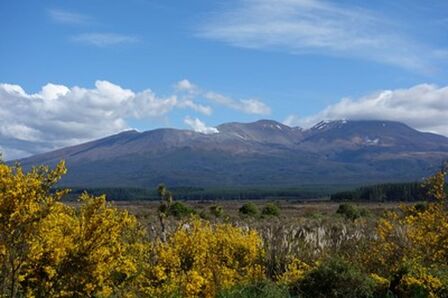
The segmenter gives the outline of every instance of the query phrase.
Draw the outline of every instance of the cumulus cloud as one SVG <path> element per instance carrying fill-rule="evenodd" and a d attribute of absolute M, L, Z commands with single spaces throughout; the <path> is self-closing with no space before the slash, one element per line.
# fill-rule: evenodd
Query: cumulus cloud
<path fill-rule="evenodd" d="M 407 89 L 384 90 L 356 99 L 344 98 L 335 104 L 329 106 L 315 115 L 302 118 L 292 115 L 285 119 L 284 123 L 305 127 L 309 127 L 322 120 L 338 120 L 342 119 L 355 120 L 386 120 L 399 121 L 419 130 L 438 133 L 448 136 L 448 86 L 442 87 L 429 84 L 420 84 Z"/>
<path fill-rule="evenodd" d="M 125 44 L 130 44 L 139 42 L 138 38 L 134 36 L 112 33 L 83 33 L 75 36 L 70 39 L 74 42 L 100 47 L 104 47 Z"/>
<path fill-rule="evenodd" d="M 189 80 L 185 79 L 182 80 L 176 83 L 175 88 L 180 91 L 185 91 L 191 93 L 197 91 L 198 87 L 190 82 Z"/>
<path fill-rule="evenodd" d="M 206 124 L 199 119 L 198 118 L 194 118 L 194 119 L 188 116 L 186 118 L 185 116 L 184 123 L 187 124 L 193 130 L 196 132 L 202 133 L 205 134 L 212 134 L 217 133 L 219 132 L 217 128 L 213 127 L 206 126 Z"/>
<path fill-rule="evenodd" d="M 366 59 L 420 71 L 432 72 L 437 50 L 417 41 L 412 37 L 403 32 L 403 25 L 387 18 L 374 11 L 342 3 L 319 0 L 240 0 L 229 9 L 214 13 L 212 17 L 201 24 L 197 33 L 199 37 L 221 41 L 237 47 L 256 49 L 265 49 L 283 51 L 295 54 L 317 53 L 333 56 L 345 56 Z"/>
<path fill-rule="evenodd" d="M 175 85 L 176 89 L 180 92 L 184 92 L 187 94 L 185 96 L 189 98 L 195 98 L 197 97 L 204 98 L 216 104 L 232 109 L 248 114 L 267 115 L 271 113 L 271 109 L 268 105 L 257 99 L 249 98 L 251 99 L 242 99 L 238 100 L 221 94 L 213 91 L 204 90 L 200 88 L 196 85 L 185 79 L 180 81 Z"/>
<path fill-rule="evenodd" d="M 190 109 L 206 114 L 211 114 L 211 108 L 194 102 L 193 100 L 180 98 L 176 95 L 165 97 L 160 97 L 150 90 L 136 92 L 106 81 L 97 81 L 94 88 L 73 87 L 51 84 L 44 85 L 39 93 L 28 94 L 20 85 L 0 84 L 0 145 L 4 151 L 7 159 L 13 159 L 87 141 L 116 133 L 129 128 L 127 119 L 136 119 L 162 117 L 174 109 Z"/>

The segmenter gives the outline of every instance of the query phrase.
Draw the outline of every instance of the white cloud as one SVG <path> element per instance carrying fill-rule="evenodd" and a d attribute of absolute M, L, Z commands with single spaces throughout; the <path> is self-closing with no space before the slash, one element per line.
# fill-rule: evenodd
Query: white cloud
<path fill-rule="evenodd" d="M 97 81 L 94 88 L 90 89 L 76 86 L 70 88 L 62 85 L 48 84 L 42 87 L 40 92 L 33 94 L 27 94 L 20 85 L 0 84 L 0 145 L 5 151 L 5 158 L 10 159 L 21 157 L 87 141 L 116 133 L 129 128 L 127 119 L 160 118 L 174 109 L 190 109 L 207 114 L 211 114 L 211 108 L 196 103 L 192 100 L 179 99 L 177 95 L 173 95 L 166 97 L 159 97 L 150 90 L 138 92 L 123 88 L 107 81 Z"/>
<path fill-rule="evenodd" d="M 104 47 L 117 45 L 124 44 L 130 44 L 139 42 L 139 39 L 137 37 L 113 33 L 84 33 L 72 37 L 71 40 L 75 42 L 91 45 L 99 47 Z"/>
<path fill-rule="evenodd" d="M 342 119 L 355 120 L 387 120 L 404 122 L 410 126 L 419 130 L 433 132 L 448 136 L 448 86 L 443 87 L 427 84 L 420 84 L 407 89 L 385 90 L 356 99 L 344 98 L 335 104 L 328 106 L 323 110 L 316 114 L 308 117 L 301 118 L 291 115 L 284 121 L 287 123 L 308 127 L 322 120 L 338 120 Z"/>
<path fill-rule="evenodd" d="M 185 99 L 185 100 L 179 102 L 178 106 L 181 107 L 190 108 L 196 111 L 205 115 L 211 115 L 212 113 L 212 108 L 209 106 L 207 106 L 195 103 L 195 102 L 189 99 Z"/>
<path fill-rule="evenodd" d="M 195 85 L 189 81 L 184 79 L 178 82 L 175 87 L 178 92 L 185 92 L 184 98 L 188 99 L 195 98 L 204 98 L 213 102 L 231 109 L 237 110 L 244 113 L 250 114 L 267 115 L 271 113 L 271 109 L 268 105 L 257 99 L 245 99 L 237 100 L 232 98 L 213 91 L 204 90 Z M 201 107 L 195 108 L 191 107 L 196 110 L 200 111 L 204 114 L 208 115 L 207 111 Z"/>
<path fill-rule="evenodd" d="M 89 16 L 82 14 L 67 11 L 58 9 L 52 9 L 48 11 L 50 17 L 55 21 L 59 23 L 67 24 L 80 25 L 85 25 L 89 24 L 93 22 L 93 19 Z"/>
<path fill-rule="evenodd" d="M 218 129 L 214 127 L 205 126 L 207 125 L 199 119 L 198 118 L 194 118 L 194 119 L 188 116 L 184 118 L 184 123 L 191 127 L 195 132 L 197 132 L 205 134 L 210 134 L 219 133 Z"/>
<path fill-rule="evenodd" d="M 269 106 L 268 106 L 264 103 L 256 99 L 248 99 L 244 100 L 240 100 L 235 106 L 237 110 L 238 109 L 247 113 L 252 114 L 267 115 L 271 113 L 271 110 Z"/>
<path fill-rule="evenodd" d="M 432 49 L 406 36 L 402 29 L 402 24 L 396 24 L 392 21 L 372 11 L 354 6 L 350 6 L 340 3 L 321 0 L 240 0 L 238 5 L 226 10 L 216 13 L 202 24 L 198 31 L 198 36 L 224 42 L 234 46 L 246 48 L 278 50 L 296 54 L 316 53 L 334 56 L 344 56 L 367 59 L 411 69 L 427 72 L 431 72 L 433 68 L 432 60 L 437 58 L 435 54 L 436 49 Z"/>
<path fill-rule="evenodd" d="M 300 120 L 302 119 L 296 115 L 288 115 L 282 123 L 288 126 L 293 127 L 300 126 L 302 124 Z"/>
<path fill-rule="evenodd" d="M 271 113 L 271 109 L 267 105 L 262 102 L 255 99 L 240 100 L 236 100 L 214 92 L 208 92 L 204 94 L 204 97 L 222 105 L 230 108 L 244 112 L 250 114 L 259 114 L 263 115 Z"/>
<path fill-rule="evenodd" d="M 107 32 L 92 32 L 90 33 L 81 33 L 70 37 L 70 41 L 82 44 L 90 45 L 98 47 L 104 47 L 120 45 L 127 44 L 133 44 L 138 42 L 141 40 L 135 36 L 115 33 Z M 90 16 L 78 13 L 57 9 L 51 9 L 47 11 L 49 15 L 53 21 L 63 24 L 76 25 L 91 25 L 95 23 L 94 19 Z"/>
<path fill-rule="evenodd" d="M 52 150 L 63 147 L 80 143 L 114 134 L 130 128 L 127 121 L 138 119 L 164 119 L 174 109 L 190 110 L 208 116 L 213 113 L 212 107 L 200 102 L 207 100 L 216 104 L 237 110 L 244 113 L 261 114 L 270 113 L 270 108 L 260 101 L 253 99 L 236 100 L 211 91 L 205 91 L 185 79 L 174 86 L 173 94 L 161 97 L 149 89 L 137 92 L 106 81 L 98 80 L 93 88 L 88 88 L 76 86 L 72 87 L 50 83 L 43 86 L 38 93 L 27 93 L 20 85 L 6 84 L 0 84 L 0 146 L 8 160 L 27 156 Z M 199 119 L 186 117 L 184 123 L 196 130 L 205 133 L 217 133 L 216 128 L 208 127 Z"/>
<path fill-rule="evenodd" d="M 180 91 L 194 92 L 198 89 L 196 85 L 192 84 L 189 80 L 185 79 L 182 80 L 176 83 L 175 88 Z"/>

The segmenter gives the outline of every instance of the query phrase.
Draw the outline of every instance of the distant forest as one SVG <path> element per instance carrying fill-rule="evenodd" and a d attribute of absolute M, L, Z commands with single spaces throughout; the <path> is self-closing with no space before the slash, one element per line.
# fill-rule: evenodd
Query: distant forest
<path fill-rule="evenodd" d="M 416 182 L 412 183 L 396 183 L 382 184 L 360 187 L 351 191 L 344 191 L 335 193 L 330 196 L 331 201 L 377 201 L 381 202 L 394 201 L 423 201 L 428 199 L 427 190 L 421 183 Z"/>
<path fill-rule="evenodd" d="M 177 200 L 255 200 L 262 199 L 273 200 L 277 199 L 298 200 L 323 199 L 328 199 L 332 193 L 349 189 L 353 187 L 328 185 L 312 185 L 310 186 L 305 186 L 286 188 L 261 188 L 257 187 L 237 188 L 212 188 L 188 187 L 173 187 L 169 189 Z M 159 198 L 156 189 L 120 187 L 85 188 L 75 187 L 67 187 L 72 190 L 65 196 L 64 200 L 68 201 L 72 201 L 85 191 L 93 195 L 98 195 L 105 194 L 108 200 L 125 201 L 158 200 Z"/>
<path fill-rule="evenodd" d="M 216 188 L 212 189 L 208 189 L 197 187 L 180 187 L 170 188 L 176 199 L 181 200 L 254 200 L 262 199 L 267 200 L 274 200 L 278 199 L 287 200 L 311 200 L 315 199 L 337 201 L 376 201 L 380 202 L 393 201 L 422 201 L 427 199 L 426 190 L 421 184 L 417 182 L 411 183 L 392 183 L 358 187 L 352 186 L 319 185 L 284 188 L 237 188 L 233 189 L 225 188 L 220 189 Z M 105 194 L 108 200 L 117 201 L 134 201 L 157 200 L 159 199 L 156 189 L 119 187 L 84 188 L 72 187 L 70 193 L 65 196 L 64 201 L 74 201 L 79 195 L 85 191 L 93 195 L 98 195 Z"/>

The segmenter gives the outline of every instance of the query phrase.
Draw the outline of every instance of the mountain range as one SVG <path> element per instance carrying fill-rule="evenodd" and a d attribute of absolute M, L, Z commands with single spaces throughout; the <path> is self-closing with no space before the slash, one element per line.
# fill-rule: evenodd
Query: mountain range
<path fill-rule="evenodd" d="M 323 121 L 308 129 L 287 126 L 273 120 L 260 120 L 252 123 L 227 123 L 217 126 L 218 133 L 208 134 L 185 130 L 163 128 L 142 132 L 131 130 L 90 142 L 26 158 L 19 161 L 25 168 L 41 164 L 54 165 L 62 159 L 67 163 L 68 173 L 60 183 L 65 186 L 80 187 L 152 187 L 162 182 L 170 186 L 222 187 L 257 186 L 283 187 L 310 184 L 361 184 L 385 182 L 415 181 L 434 172 L 448 156 L 448 137 L 418 131 L 402 123 L 387 121 Z"/>

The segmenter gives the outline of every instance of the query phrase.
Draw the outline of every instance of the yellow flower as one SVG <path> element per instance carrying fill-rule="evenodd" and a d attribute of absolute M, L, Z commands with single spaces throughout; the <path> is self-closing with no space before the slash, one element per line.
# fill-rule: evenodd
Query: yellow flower
<path fill-rule="evenodd" d="M 148 268 L 146 275 L 148 285 L 144 291 L 154 296 L 181 291 L 185 297 L 214 297 L 219 289 L 230 287 L 237 283 L 260 278 L 264 275 L 261 263 L 261 257 L 263 253 L 260 236 L 254 231 L 246 231 L 228 224 L 222 224 L 212 225 L 208 222 L 197 219 L 193 219 L 179 226 L 175 232 L 171 234 L 166 242 L 158 242 L 154 247 L 154 264 Z"/>
<path fill-rule="evenodd" d="M 370 277 L 375 283 L 375 284 L 383 288 L 388 288 L 390 283 L 389 280 L 385 278 L 378 275 L 379 274 L 372 273 L 371 275 L 370 273 Z"/>
<path fill-rule="evenodd" d="M 282 275 L 278 277 L 278 282 L 284 284 L 292 284 L 297 282 L 301 280 L 305 275 L 308 272 L 313 268 L 310 266 L 298 259 L 295 258 L 288 264 L 287 269 Z"/>

